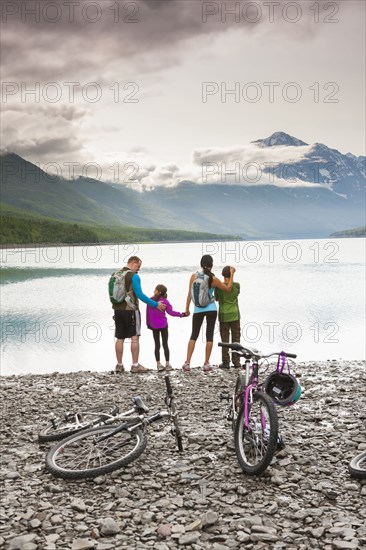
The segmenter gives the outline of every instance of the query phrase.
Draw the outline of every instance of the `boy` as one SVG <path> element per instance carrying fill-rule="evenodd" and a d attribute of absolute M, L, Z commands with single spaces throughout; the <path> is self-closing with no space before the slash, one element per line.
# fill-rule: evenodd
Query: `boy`
<path fill-rule="evenodd" d="M 241 334 L 240 329 L 240 313 L 238 303 L 238 296 L 240 292 L 240 283 L 234 282 L 230 292 L 224 292 L 216 287 L 215 292 L 215 298 L 219 304 L 219 316 L 221 341 L 226 343 L 230 342 L 230 331 L 231 333 L 231 342 L 240 342 L 240 338 Z M 230 368 L 230 357 L 228 348 L 222 348 L 222 362 L 219 366 L 219 368 Z M 225 266 L 222 271 L 222 275 L 224 278 L 224 284 L 227 285 L 230 277 L 230 266 Z M 240 367 L 240 358 L 236 353 L 232 353 L 233 367 Z"/>

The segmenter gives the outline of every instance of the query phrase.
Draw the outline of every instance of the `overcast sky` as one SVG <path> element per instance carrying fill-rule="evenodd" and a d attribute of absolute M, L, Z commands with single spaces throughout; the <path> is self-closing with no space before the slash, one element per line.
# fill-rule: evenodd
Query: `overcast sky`
<path fill-rule="evenodd" d="M 321 142 L 344 153 L 365 154 L 365 2 L 349 0 L 340 2 L 314 1 L 201 2 L 197 0 L 69 1 L 2 0 L 2 33 L 2 147 L 40 164 L 59 163 L 65 177 L 74 170 L 75 175 L 90 161 L 102 166 L 102 179 L 128 180 L 131 174 L 148 183 L 174 183 L 185 178 L 199 178 L 202 162 L 214 149 L 217 159 L 243 160 L 256 158 L 251 141 L 268 136 L 276 131 L 284 131 L 310 144 Z M 73 170 L 68 163 L 79 163 Z"/>

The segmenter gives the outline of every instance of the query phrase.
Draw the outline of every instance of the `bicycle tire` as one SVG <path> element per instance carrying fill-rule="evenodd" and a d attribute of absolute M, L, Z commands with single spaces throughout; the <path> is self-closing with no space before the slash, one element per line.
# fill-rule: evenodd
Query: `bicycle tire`
<path fill-rule="evenodd" d="M 355 478 L 362 479 L 366 479 L 366 450 L 360 453 L 350 461 L 348 467 L 350 475 Z"/>
<path fill-rule="evenodd" d="M 173 392 L 169 375 L 165 375 L 165 381 L 167 393 L 166 403 L 169 409 L 170 409 L 172 425 L 172 432 L 176 442 L 177 447 L 179 452 L 183 452 L 183 445 L 182 434 L 180 428 L 179 422 L 177 416 L 177 411 L 174 400 Z"/>
<path fill-rule="evenodd" d="M 243 373 L 239 373 L 236 381 L 235 392 L 234 409 L 232 417 L 232 429 L 234 433 L 235 431 L 236 419 L 237 419 L 238 413 L 243 402 L 239 399 L 241 398 L 236 398 L 237 395 L 242 393 L 244 391 L 245 385 L 245 377 Z"/>
<path fill-rule="evenodd" d="M 183 442 L 182 435 L 179 423 L 177 416 L 177 411 L 174 402 L 172 398 L 171 405 L 171 419 L 173 424 L 172 431 L 175 438 L 176 444 L 179 452 L 183 452 Z"/>
<path fill-rule="evenodd" d="M 106 403 L 108 404 L 83 409 L 74 413 L 69 413 L 70 418 L 66 418 L 65 414 L 63 419 L 61 416 L 54 419 L 54 423 L 50 422 L 38 435 L 38 443 L 44 443 L 58 441 L 63 439 L 79 431 L 94 427 L 96 425 L 101 423 L 108 417 L 117 415 L 119 411 L 118 406 L 113 403 Z"/>
<path fill-rule="evenodd" d="M 52 475 L 65 479 L 79 479 L 92 478 L 115 471 L 129 464 L 139 457 L 146 448 L 147 442 L 144 432 L 139 428 L 130 431 L 125 428 L 104 441 L 98 442 L 97 438 L 114 431 L 120 426 L 102 426 L 79 432 L 57 443 L 49 452 L 46 457 L 46 468 Z M 128 445 L 128 450 L 121 455 L 121 450 Z M 72 464 L 73 459 L 76 463 Z"/>
<path fill-rule="evenodd" d="M 244 427 L 244 409 L 243 405 L 241 406 L 236 423 L 234 436 L 235 442 L 235 448 L 239 464 L 244 472 L 249 475 L 259 475 L 263 473 L 271 462 L 277 447 L 278 429 L 278 422 L 277 413 L 273 404 L 268 396 L 257 391 L 253 392 L 252 401 L 249 406 L 249 430 Z"/>

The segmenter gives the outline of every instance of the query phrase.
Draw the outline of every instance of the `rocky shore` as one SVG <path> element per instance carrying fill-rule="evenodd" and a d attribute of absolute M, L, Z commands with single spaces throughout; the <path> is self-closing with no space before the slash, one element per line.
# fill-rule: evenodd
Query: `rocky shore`
<path fill-rule="evenodd" d="M 366 385 L 365 364 L 360 361 L 328 361 L 313 363 L 299 363 L 296 368 L 304 392 L 296 406 L 279 410 L 280 429 L 286 444 L 261 478 L 243 475 L 236 458 L 230 424 L 225 418 L 226 403 L 219 400 L 220 392 L 232 392 L 237 372 L 216 370 L 207 376 L 198 369 L 186 374 L 176 370 L 171 376 L 184 433 L 184 453 L 178 453 L 166 422 L 149 427 L 147 449 L 139 459 L 123 470 L 88 481 L 66 481 L 52 477 L 45 469 L 44 460 L 48 447 L 37 445 L 37 433 L 52 412 L 75 410 L 81 403 L 90 405 L 113 401 L 119 404 L 121 410 L 129 408 L 132 395 L 141 395 L 152 411 L 164 408 L 164 377 L 154 372 L 147 375 L 81 372 L 70 374 L 31 375 L 1 378 L 1 389 L 3 409 L 1 431 L 2 455 L 2 498 L 0 547 L 12 550 L 81 550 L 146 549 L 167 550 L 176 548 L 221 550 L 240 549 L 307 550 L 360 549 L 366 547 L 366 482 L 349 478 L 347 463 L 357 452 L 366 448 Z"/>

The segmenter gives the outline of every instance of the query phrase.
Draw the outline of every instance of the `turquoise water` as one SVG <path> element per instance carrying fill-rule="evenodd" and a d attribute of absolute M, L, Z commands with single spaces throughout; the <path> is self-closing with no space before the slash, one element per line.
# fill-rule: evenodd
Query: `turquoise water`
<path fill-rule="evenodd" d="M 2 320 L 1 371 L 3 375 L 88 370 L 110 370 L 115 364 L 112 312 L 107 295 L 107 284 L 110 273 L 125 262 L 130 255 L 137 254 L 143 259 L 141 276 L 144 293 L 151 295 L 156 284 L 162 283 L 168 287 L 168 296 L 175 309 L 184 311 L 190 273 L 197 269 L 201 255 L 210 252 L 214 259 L 214 272 L 218 277 L 224 264 L 234 265 L 236 269 L 235 279 L 241 283 L 240 306 L 242 321 L 242 340 L 266 352 L 283 349 L 297 353 L 300 361 L 316 359 L 362 359 L 365 355 L 365 239 L 340 239 L 336 240 L 271 241 L 254 243 L 192 243 L 66 247 L 44 247 L 1 250 L 1 287 Z M 191 319 L 169 318 L 171 363 L 179 368 L 184 360 L 191 327 Z M 146 366 L 155 367 L 151 332 L 143 325 L 140 360 Z M 193 359 L 193 365 L 201 365 L 203 358 L 204 338 L 200 336 Z M 212 360 L 213 364 L 221 361 L 220 350 L 215 345 Z M 130 365 L 130 354 L 127 348 L 124 363 Z M 142 304 L 143 321 L 146 307 Z M 220 338 L 217 325 L 216 342 Z"/>

